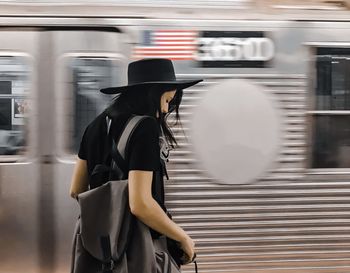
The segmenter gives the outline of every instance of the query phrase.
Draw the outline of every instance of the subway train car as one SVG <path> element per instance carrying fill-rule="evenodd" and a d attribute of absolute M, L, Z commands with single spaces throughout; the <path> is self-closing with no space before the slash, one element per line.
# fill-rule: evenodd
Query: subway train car
<path fill-rule="evenodd" d="M 168 167 L 169 180 L 165 180 L 167 206 L 173 215 L 174 220 L 190 234 L 196 243 L 199 272 L 280 273 L 350 273 L 350 24 L 348 7 L 326 2 L 316 9 L 297 2 L 283 6 L 272 1 L 165 1 L 147 1 L 94 1 L 67 3 L 44 1 L 0 2 L 0 255 L 0 273 L 69 273 L 73 230 L 79 211 L 78 204 L 69 195 L 70 182 L 82 133 L 89 122 L 106 107 L 113 97 L 99 92 L 100 88 L 126 84 L 127 63 L 140 58 L 165 57 L 172 59 L 179 79 L 204 78 L 203 82 L 185 90 L 181 108 L 182 126 L 173 127 L 180 148 L 171 151 Z M 232 94 L 232 108 L 238 106 L 246 89 L 235 86 L 239 81 L 253 87 L 276 106 L 275 117 L 279 122 L 279 141 L 273 158 L 260 174 L 256 174 L 247 181 L 240 180 L 242 174 L 248 174 L 257 167 L 252 153 L 249 163 L 225 180 L 206 169 L 191 132 L 193 116 L 202 98 L 222 85 Z M 223 126 L 233 135 L 239 134 L 249 140 L 254 136 L 247 129 L 246 114 Z M 233 169 L 245 155 L 244 149 L 232 153 L 232 158 L 215 158 Z M 193 265 L 185 265 L 182 272 L 194 272 Z M 252 113 L 259 119 L 261 111 L 257 106 Z M 218 133 L 217 144 L 225 135 Z M 208 127 L 214 126 L 208 118 Z M 252 105 L 255 98 L 250 96 Z"/>

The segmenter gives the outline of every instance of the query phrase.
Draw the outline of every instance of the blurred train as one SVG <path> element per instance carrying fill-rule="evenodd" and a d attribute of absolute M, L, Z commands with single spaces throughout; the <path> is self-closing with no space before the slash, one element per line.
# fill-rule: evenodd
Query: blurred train
<path fill-rule="evenodd" d="M 166 202 L 176 221 L 195 239 L 197 245 L 199 273 L 229 272 L 266 273 L 276 272 L 319 273 L 350 272 L 350 12 L 344 7 L 337 5 L 315 10 L 308 10 L 295 4 L 284 8 L 278 4 L 262 6 L 256 1 L 165 1 L 148 1 L 115 1 L 60 3 L 0 2 L 0 259 L 0 273 L 60 273 L 69 272 L 73 229 L 79 212 L 77 204 L 68 194 L 71 177 L 81 136 L 85 127 L 113 98 L 98 91 L 102 87 L 125 84 L 127 64 L 132 60 L 149 57 L 167 57 L 173 60 L 178 78 L 205 78 L 203 82 L 186 90 L 181 108 L 183 128 L 173 128 L 180 145 L 179 149 L 172 151 L 168 168 L 170 180 L 166 181 Z M 251 184 L 222 184 L 199 167 L 191 140 L 186 136 L 193 111 L 202 95 L 222 80 L 243 79 L 259 86 L 279 104 L 282 124 L 282 141 L 273 167 Z M 192 266 L 185 266 L 182 272 L 193 272 Z"/>

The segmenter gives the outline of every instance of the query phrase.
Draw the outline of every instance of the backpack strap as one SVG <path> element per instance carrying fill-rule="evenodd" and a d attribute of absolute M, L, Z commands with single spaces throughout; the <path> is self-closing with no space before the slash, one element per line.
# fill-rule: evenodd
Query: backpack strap
<path fill-rule="evenodd" d="M 118 169 L 117 170 L 119 180 L 125 178 L 128 167 L 127 165 L 126 158 L 130 140 L 133 133 L 140 123 L 149 116 L 142 116 L 132 115 L 132 117 L 128 120 L 124 129 L 117 142 L 116 143 L 112 137 L 112 148 L 110 153 L 112 158 L 111 165 L 112 170 Z"/>
<path fill-rule="evenodd" d="M 107 130 L 107 137 L 112 139 L 112 148 L 110 152 L 112 158 L 110 168 L 106 165 L 100 164 L 95 166 L 94 170 L 92 175 L 103 172 L 110 172 L 109 178 L 111 179 L 113 172 L 117 172 L 118 176 L 118 180 L 124 179 L 123 178 L 124 173 L 120 166 L 126 166 L 126 151 L 131 137 L 134 131 L 143 119 L 147 118 L 149 116 L 138 116 L 134 115 L 127 121 L 121 135 L 116 143 L 110 133 L 110 129 L 112 121 L 110 117 L 106 116 Z M 110 236 L 108 235 L 106 236 L 100 236 L 100 243 L 104 258 L 104 260 L 102 263 L 102 273 L 113 273 L 115 266 L 123 255 L 121 255 L 117 260 L 113 260 L 110 242 Z M 127 240 L 128 242 L 132 233 L 130 229 Z M 129 244 L 127 242 L 122 252 L 123 254 L 126 250 L 126 246 Z"/>
<path fill-rule="evenodd" d="M 127 170 L 126 159 L 128 144 L 130 140 L 133 133 L 142 120 L 150 117 L 144 116 L 132 115 L 130 119 L 126 123 L 126 125 L 123 130 L 117 142 L 113 138 L 110 133 L 111 123 L 112 125 L 112 120 L 107 114 L 106 118 L 107 130 L 107 136 L 112 139 L 112 147 L 110 151 L 110 155 L 112 159 L 110 167 L 105 164 L 99 164 L 95 166 L 92 172 L 91 176 L 101 173 L 106 172 L 110 172 L 109 179 L 112 179 L 113 175 L 117 175 L 117 179 L 123 179 Z"/>
<path fill-rule="evenodd" d="M 112 258 L 110 240 L 110 236 L 108 235 L 106 236 L 100 236 L 100 242 L 103 253 L 104 262 L 102 262 L 102 273 L 113 273 L 113 269 L 115 268 L 114 260 Z"/>
<path fill-rule="evenodd" d="M 126 149 L 128 148 L 127 145 L 131 137 L 131 136 L 138 125 L 142 120 L 148 117 L 149 116 L 138 116 L 135 115 L 128 121 L 127 125 L 124 130 L 121 136 L 118 141 L 118 142 L 117 146 L 116 144 L 117 150 L 123 159 L 124 160 L 126 160 Z"/>

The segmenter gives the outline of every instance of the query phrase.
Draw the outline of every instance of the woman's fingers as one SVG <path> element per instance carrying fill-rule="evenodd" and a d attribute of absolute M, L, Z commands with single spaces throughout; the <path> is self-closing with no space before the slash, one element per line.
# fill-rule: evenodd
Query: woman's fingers
<path fill-rule="evenodd" d="M 194 248 L 195 244 L 193 240 L 188 236 L 181 244 L 182 248 L 184 252 L 184 255 L 182 259 L 184 264 L 186 264 L 192 262 L 195 257 L 195 250 Z"/>

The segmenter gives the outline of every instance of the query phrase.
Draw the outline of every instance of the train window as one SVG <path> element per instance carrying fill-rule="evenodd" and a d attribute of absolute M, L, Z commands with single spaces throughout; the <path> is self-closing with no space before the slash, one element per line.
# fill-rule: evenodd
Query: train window
<path fill-rule="evenodd" d="M 1 161 L 5 160 L 5 162 L 10 155 L 22 155 L 25 151 L 27 136 L 26 126 L 29 112 L 29 101 L 28 97 L 29 83 L 29 66 L 25 57 L 21 56 L 0 56 L 0 151 Z"/>
<path fill-rule="evenodd" d="M 350 68 L 350 49 L 328 49 L 322 48 L 318 50 L 316 65 L 316 76 L 317 74 L 315 93 L 315 102 L 313 112 L 313 129 L 312 168 L 350 168 L 350 79 L 348 75 Z"/>
<path fill-rule="evenodd" d="M 74 57 L 69 63 L 72 73 L 73 95 L 73 115 L 71 135 L 72 140 L 69 149 L 69 153 L 77 153 L 83 133 L 87 125 L 100 113 L 107 107 L 113 97 L 99 92 L 100 89 L 109 86 L 115 86 L 120 84 L 120 69 L 121 71 L 120 63 L 115 60 L 117 59 L 105 58 L 83 57 Z"/>

